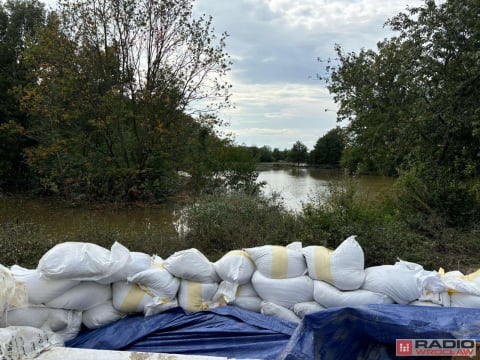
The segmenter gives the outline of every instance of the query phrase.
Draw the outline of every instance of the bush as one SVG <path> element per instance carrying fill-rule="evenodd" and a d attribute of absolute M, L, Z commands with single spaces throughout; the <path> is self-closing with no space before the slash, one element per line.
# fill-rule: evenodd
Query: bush
<path fill-rule="evenodd" d="M 240 192 L 223 192 L 210 195 L 204 195 L 184 210 L 182 226 L 185 230 L 183 234 L 184 243 L 186 247 L 195 247 L 212 259 L 216 259 L 231 250 L 257 246 L 268 244 L 284 245 L 297 240 L 300 233 L 299 223 L 296 215 L 287 211 L 277 197 L 264 198 L 259 195 Z"/>

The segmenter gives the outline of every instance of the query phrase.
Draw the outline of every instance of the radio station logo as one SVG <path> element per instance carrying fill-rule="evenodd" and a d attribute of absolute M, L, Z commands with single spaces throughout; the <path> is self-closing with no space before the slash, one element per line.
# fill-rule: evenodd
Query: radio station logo
<path fill-rule="evenodd" d="M 473 339 L 396 339 L 396 356 L 472 356 L 476 356 L 476 341 Z"/>

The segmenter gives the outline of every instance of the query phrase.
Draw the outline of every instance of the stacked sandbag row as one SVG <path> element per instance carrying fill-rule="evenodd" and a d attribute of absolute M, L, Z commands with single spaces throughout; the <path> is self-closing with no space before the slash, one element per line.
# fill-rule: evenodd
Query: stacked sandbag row
<path fill-rule="evenodd" d="M 36 269 L 30 270 L 15 266 L 3 273 L 2 283 L 9 284 L 9 308 L 0 313 L 0 326 L 23 325 L 38 327 L 47 326 L 67 340 L 76 336 L 82 324 L 91 329 L 113 322 L 130 313 L 142 313 L 148 316 L 178 306 L 188 311 L 198 311 L 227 304 L 296 322 L 306 314 L 333 307 L 391 303 L 436 306 L 452 306 L 480 306 L 480 272 L 475 276 L 466 276 L 457 272 L 446 273 L 442 278 L 436 271 L 427 271 L 417 264 L 400 261 L 393 265 L 384 265 L 364 268 L 364 252 L 355 237 L 351 235 L 334 250 L 319 246 L 302 247 L 301 243 L 293 243 L 287 246 L 268 245 L 231 251 L 215 262 L 211 262 L 197 249 L 180 250 L 164 260 L 159 257 L 130 251 L 116 242 L 110 250 L 90 243 L 65 243 L 56 245 L 42 257 Z M 22 283 L 29 300 L 21 302 L 22 286 L 14 286 Z"/>

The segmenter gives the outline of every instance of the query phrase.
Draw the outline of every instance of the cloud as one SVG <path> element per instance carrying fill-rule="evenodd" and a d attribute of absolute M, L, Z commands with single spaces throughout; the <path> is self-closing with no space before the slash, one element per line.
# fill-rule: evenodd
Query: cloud
<path fill-rule="evenodd" d="M 235 0 L 227 2 L 222 0 L 196 0 L 195 10 L 211 14 L 216 28 L 229 33 L 226 50 L 232 55 L 233 67 L 229 78 L 233 86 L 233 98 L 236 108 L 220 114 L 231 124 L 231 130 L 237 134 L 237 142 L 283 148 L 299 140 L 312 147 L 318 138 L 337 125 L 335 117 L 337 106 L 323 83 L 312 80 L 323 68 L 317 60 L 318 56 L 324 59 L 335 56 L 333 47 L 337 42 L 347 51 L 357 51 L 362 48 L 376 48 L 376 42 L 392 35 L 389 29 L 382 27 L 386 20 L 406 9 L 407 5 L 416 6 L 423 4 L 423 0 Z"/>

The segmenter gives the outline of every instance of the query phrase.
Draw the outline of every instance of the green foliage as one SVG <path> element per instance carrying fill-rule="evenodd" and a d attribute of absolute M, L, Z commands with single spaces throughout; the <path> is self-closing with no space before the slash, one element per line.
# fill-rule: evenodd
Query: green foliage
<path fill-rule="evenodd" d="M 32 184 L 37 192 L 56 195 L 126 201 L 140 199 L 161 200 L 182 188 L 177 176 L 177 171 L 190 172 L 195 179 L 211 178 L 218 172 L 241 173 L 235 161 L 220 167 L 219 161 L 211 161 L 207 154 L 218 153 L 232 145 L 228 141 L 219 139 L 213 129 L 222 122 L 216 117 L 217 110 L 229 106 L 230 85 L 222 81 L 230 67 L 229 57 L 224 51 L 227 34 L 216 35 L 209 17 L 192 18 L 192 0 L 179 0 L 163 2 L 135 2 L 127 0 L 103 1 L 60 1 L 57 11 L 49 12 L 46 24 L 43 8 L 35 1 L 10 1 L 0 8 L 0 36 L 8 40 L 0 45 L 0 51 L 8 63 L 0 63 L 0 72 L 15 73 L 13 65 L 22 70 L 19 82 L 0 77 L 0 86 L 10 89 L 12 97 L 0 104 L 0 114 L 6 114 L 0 123 L 0 157 L 2 182 L 18 183 L 27 171 L 19 172 L 19 164 L 27 164 Z M 23 118 L 9 116 L 15 111 L 21 113 Z M 229 183 L 236 182 L 235 175 L 230 175 Z M 197 180 L 198 185 L 207 185 Z"/>
<path fill-rule="evenodd" d="M 21 110 L 18 100 L 15 95 L 15 87 L 22 86 L 28 83 L 27 68 L 21 52 L 25 49 L 27 40 L 35 38 L 39 27 L 43 26 L 45 18 L 45 11 L 42 3 L 34 0 L 20 0 L 14 1 L 10 0 L 4 3 L 0 3 L 0 126 L 0 189 L 13 190 L 27 186 L 29 174 L 22 157 L 23 150 L 32 143 L 30 139 L 23 136 L 23 132 L 28 123 L 27 114 Z"/>
<path fill-rule="evenodd" d="M 299 232 L 296 215 L 289 213 L 276 198 L 263 198 L 259 196 L 240 192 L 227 192 L 203 196 L 185 210 L 183 221 L 184 231 L 184 245 L 197 248 L 214 259 L 219 257 L 231 250 L 270 244 L 286 245 L 291 242 L 297 240 L 296 236 Z"/>
<path fill-rule="evenodd" d="M 340 127 L 336 127 L 328 132 L 323 136 L 319 138 L 310 154 L 310 163 L 321 165 L 334 165 L 338 166 L 340 162 L 345 145 L 345 138 L 344 131 Z"/>
<path fill-rule="evenodd" d="M 401 209 L 410 217 L 415 212 L 419 218 L 430 216 L 448 225 L 462 226 L 477 222 L 480 204 L 476 189 L 480 167 L 480 141 L 478 101 L 480 94 L 480 66 L 478 60 L 480 32 L 477 15 L 480 11 L 480 4 L 475 0 L 449 0 L 438 4 L 434 1 L 426 0 L 422 6 L 411 8 L 386 22 L 399 35 L 378 43 L 378 51 L 362 50 L 358 53 L 345 53 L 340 46 L 336 47 L 339 62 L 337 67 L 330 68 L 329 89 L 335 96 L 335 100 L 340 106 L 338 120 L 348 120 L 349 143 L 341 161 L 351 172 L 373 170 L 385 175 L 400 176 L 404 178 L 399 182 Z"/>
<path fill-rule="evenodd" d="M 288 160 L 294 162 L 298 165 L 301 163 L 306 162 L 308 158 L 308 150 L 306 146 L 300 141 L 296 141 L 288 153 Z"/>
<path fill-rule="evenodd" d="M 386 23 L 400 35 L 378 43 L 378 51 L 362 50 L 358 53 L 344 53 L 338 45 L 336 49 L 340 66 L 332 69 L 329 87 L 340 107 L 338 120 L 350 120 L 349 130 L 352 143 L 363 156 L 362 162 L 371 162 L 379 172 L 388 175 L 396 175 L 400 169 L 420 161 L 419 154 L 433 164 L 457 169 L 457 176 L 465 178 L 465 169 L 469 169 L 469 176 L 478 173 L 480 148 L 478 103 L 480 78 L 478 58 L 480 32 L 478 24 L 479 3 L 473 0 L 447 1 L 438 5 L 433 1 L 427 0 L 423 6 L 409 9 L 407 13 L 400 14 Z"/>

